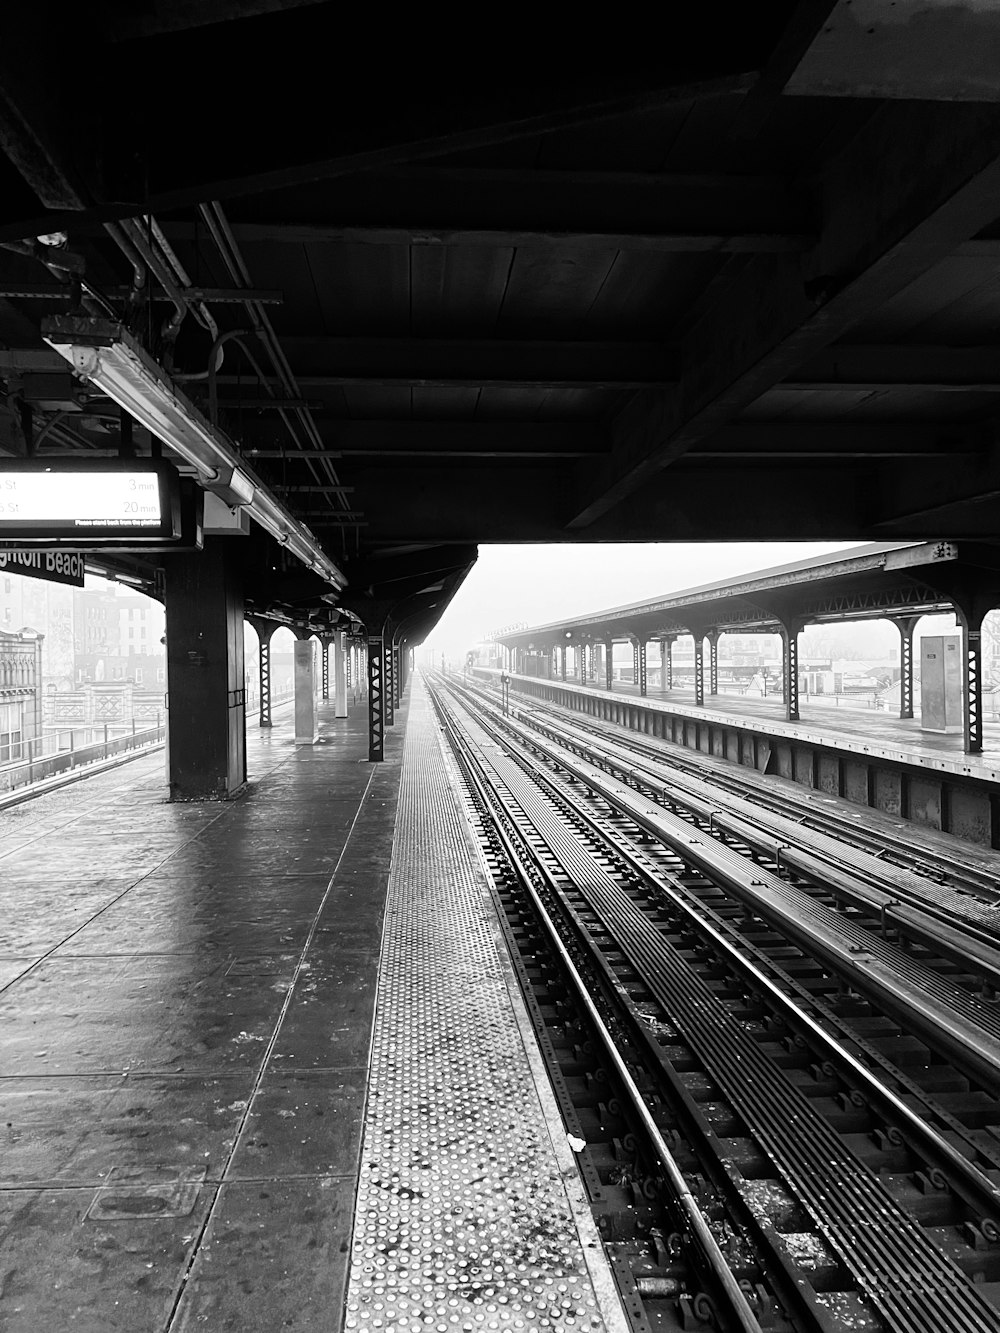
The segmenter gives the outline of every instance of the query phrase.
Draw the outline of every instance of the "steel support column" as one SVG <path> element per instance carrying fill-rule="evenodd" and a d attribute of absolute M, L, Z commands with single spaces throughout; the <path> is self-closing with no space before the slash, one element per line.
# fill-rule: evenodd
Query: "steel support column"
<path fill-rule="evenodd" d="M 961 632 L 964 675 L 963 687 L 964 723 L 963 749 L 966 754 L 982 753 L 983 746 L 981 617 L 971 617 L 956 607 L 956 617 Z"/>
<path fill-rule="evenodd" d="M 393 705 L 395 711 L 401 707 L 403 666 L 402 657 L 402 649 L 400 644 L 394 641 L 392 648 L 392 671 L 393 693 Z"/>
<path fill-rule="evenodd" d="M 564 683 L 567 679 L 567 649 L 566 645 L 560 645 L 559 649 L 560 671 L 560 677 Z"/>
<path fill-rule="evenodd" d="M 387 637 L 383 642 L 383 652 L 384 662 L 383 705 L 384 721 L 386 726 L 393 726 L 395 710 L 394 703 L 394 655 L 392 639 Z"/>
<path fill-rule="evenodd" d="M 801 627 L 797 625 L 781 625 L 782 648 L 783 684 L 786 721 L 800 721 L 799 702 L 799 635 Z"/>
<path fill-rule="evenodd" d="M 260 703 L 259 726 L 263 728 L 272 728 L 271 701 L 271 635 L 259 640 L 259 691 Z"/>
<path fill-rule="evenodd" d="M 605 683 L 606 689 L 610 692 L 613 687 L 613 662 L 614 640 L 608 640 L 604 642 L 605 672 Z"/>
<path fill-rule="evenodd" d="M 634 675 L 640 696 L 647 696 L 647 645 L 644 639 L 633 639 Z"/>
<path fill-rule="evenodd" d="M 293 647 L 294 673 L 294 716 L 295 725 L 294 744 L 299 745 L 313 745 L 318 737 L 316 702 L 318 678 L 317 648 L 324 658 L 325 654 L 322 642 L 318 642 L 310 636 L 297 639 Z"/>
<path fill-rule="evenodd" d="M 720 635 L 719 631 L 713 630 L 708 634 L 709 650 L 709 694 L 715 697 L 718 693 L 718 647 Z"/>
<path fill-rule="evenodd" d="M 330 641 L 322 637 L 319 641 L 322 658 L 321 665 L 321 696 L 324 701 L 328 701 L 330 696 L 329 687 L 329 655 Z"/>
<path fill-rule="evenodd" d="M 914 715 L 914 699 L 913 695 L 914 677 L 913 652 L 913 636 L 919 617 L 907 617 L 893 620 L 900 634 L 900 705 L 899 718 L 904 719 L 912 719 Z"/>
<path fill-rule="evenodd" d="M 384 642 L 381 635 L 369 635 L 367 642 L 367 670 L 369 710 L 369 762 L 379 762 L 384 759 Z"/>
<path fill-rule="evenodd" d="M 673 689 L 672 657 L 673 637 L 667 637 L 660 640 L 661 674 L 661 690 L 666 692 Z"/>
<path fill-rule="evenodd" d="M 344 631 L 338 630 L 334 634 L 332 646 L 333 650 L 335 718 L 346 718 L 348 714 L 347 701 L 347 661 L 349 654 L 346 648 L 346 636 Z"/>
<path fill-rule="evenodd" d="M 244 641 L 244 609 L 239 558 L 226 538 L 208 536 L 201 552 L 178 552 L 166 562 L 167 721 L 168 725 L 167 769 L 171 800 L 198 800 L 226 798 L 238 790 L 246 780 Z"/>
<path fill-rule="evenodd" d="M 704 638 L 701 632 L 693 634 L 694 646 L 695 690 L 695 705 L 700 706 L 704 705 L 705 693 L 704 647 Z"/>
<path fill-rule="evenodd" d="M 247 620 L 253 627 L 257 635 L 259 650 L 258 660 L 259 676 L 259 727 L 264 728 L 272 728 L 271 669 L 271 640 L 277 628 L 275 623 L 256 616 L 247 616 Z"/>

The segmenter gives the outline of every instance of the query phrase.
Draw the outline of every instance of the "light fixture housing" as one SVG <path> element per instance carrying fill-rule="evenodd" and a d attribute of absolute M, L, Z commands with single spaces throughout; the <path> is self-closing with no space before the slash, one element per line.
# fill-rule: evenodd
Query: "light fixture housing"
<path fill-rule="evenodd" d="M 246 507 L 251 517 L 277 539 L 285 533 L 287 548 L 306 565 L 315 568 L 322 578 L 339 591 L 347 582 L 341 570 L 325 553 L 313 534 L 275 497 L 245 463 L 230 438 L 206 418 L 120 323 L 94 317 L 61 315 L 43 319 L 41 333 L 46 342 L 64 357 L 80 376 L 87 379 L 199 472 L 201 488 L 216 493 L 229 505 Z"/>

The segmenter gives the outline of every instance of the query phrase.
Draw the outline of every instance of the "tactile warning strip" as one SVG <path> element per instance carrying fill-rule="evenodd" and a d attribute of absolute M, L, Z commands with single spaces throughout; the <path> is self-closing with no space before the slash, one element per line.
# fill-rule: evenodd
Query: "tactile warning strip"
<path fill-rule="evenodd" d="M 561 1169 L 508 993 L 490 898 L 448 779 L 432 710 L 419 680 L 415 680 L 407 735 L 389 888 L 346 1316 L 346 1329 L 417 1330 L 602 1330 L 607 1329 L 568 1192 L 577 1181 L 572 1161 Z"/>

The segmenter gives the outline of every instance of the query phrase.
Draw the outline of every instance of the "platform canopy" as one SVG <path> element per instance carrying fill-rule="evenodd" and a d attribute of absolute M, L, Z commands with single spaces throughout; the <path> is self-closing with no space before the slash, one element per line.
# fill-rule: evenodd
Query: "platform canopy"
<path fill-rule="evenodd" d="M 827 555 L 763 570 L 733 580 L 703 585 L 652 599 L 577 616 L 504 634 L 501 641 L 509 647 L 544 651 L 566 643 L 605 642 L 629 638 L 644 642 L 660 637 L 715 632 L 779 632 L 785 627 L 803 627 L 808 624 L 882 618 L 908 621 L 923 615 L 966 610 L 977 616 L 1000 603 L 1000 553 L 988 546 L 940 541 L 928 543 L 874 543 L 834 556 Z"/>
<path fill-rule="evenodd" d="M 88 319 L 106 346 L 147 357 L 151 379 L 182 396 L 229 448 L 220 470 L 164 439 L 164 451 L 227 503 L 242 503 L 252 519 L 243 549 L 247 595 L 254 610 L 315 622 L 349 611 L 371 621 L 390 608 L 415 641 L 436 621 L 484 542 L 768 540 L 993 541 L 1000 525 L 995 409 L 1000 391 L 1000 81 L 1000 9 L 966 0 L 776 0 L 766 5 L 704 6 L 602 11 L 593 22 L 574 10 L 389 11 L 306 0 L 96 0 L 87 7 L 9 0 L 0 66 L 0 451 L 46 455 L 151 448 L 141 410 L 133 434 L 85 348 Z M 136 555 L 129 574 L 151 585 L 166 556 Z"/>

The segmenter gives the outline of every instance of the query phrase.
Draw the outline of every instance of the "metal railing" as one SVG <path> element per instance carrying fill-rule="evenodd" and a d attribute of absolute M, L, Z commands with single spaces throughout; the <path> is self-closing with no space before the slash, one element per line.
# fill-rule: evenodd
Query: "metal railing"
<path fill-rule="evenodd" d="M 74 745 L 75 735 L 82 731 L 94 731 L 94 727 L 67 728 L 30 741 L 18 742 L 18 747 L 26 757 L 19 761 L 0 765 L 0 796 L 62 774 L 130 752 L 153 748 L 165 740 L 167 728 L 159 716 L 155 726 L 137 730 L 133 719 L 131 732 L 111 738 L 108 725 L 104 724 L 104 739 L 79 746 Z M 294 688 L 290 686 L 272 696 L 272 710 L 294 703 Z M 247 699 L 247 717 L 259 714 L 259 699 Z M 63 743 L 68 735 L 69 745 Z"/>
<path fill-rule="evenodd" d="M 63 749 L 47 755 L 31 755 L 27 760 L 0 768 L 0 795 L 43 781 L 51 777 L 132 751 L 146 749 L 164 742 L 167 727 L 161 723 L 156 726 L 75 748 Z"/>

